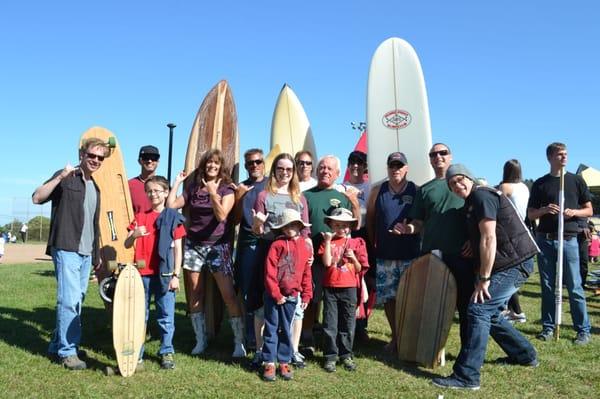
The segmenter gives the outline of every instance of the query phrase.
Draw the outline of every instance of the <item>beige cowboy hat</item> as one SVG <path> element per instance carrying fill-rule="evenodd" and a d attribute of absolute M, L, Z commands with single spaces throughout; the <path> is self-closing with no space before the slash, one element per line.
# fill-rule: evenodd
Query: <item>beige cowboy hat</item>
<path fill-rule="evenodd" d="M 353 215 L 351 211 L 345 208 L 336 208 L 331 211 L 330 215 L 326 216 L 325 217 L 325 223 L 329 222 L 328 221 L 328 220 L 332 220 L 344 222 L 356 222 L 357 220 Z"/>
<path fill-rule="evenodd" d="M 292 223 L 296 222 L 301 224 L 305 227 L 310 227 L 311 224 L 303 222 L 300 214 L 297 210 L 291 209 L 285 209 L 282 214 L 277 217 L 276 224 L 272 225 L 270 229 L 280 229 Z"/>

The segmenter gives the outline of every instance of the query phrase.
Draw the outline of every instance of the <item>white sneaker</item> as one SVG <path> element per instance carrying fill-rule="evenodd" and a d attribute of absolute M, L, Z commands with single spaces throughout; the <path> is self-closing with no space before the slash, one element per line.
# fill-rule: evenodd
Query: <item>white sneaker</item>
<path fill-rule="evenodd" d="M 510 322 L 515 323 L 513 322 L 521 323 L 525 323 L 526 321 L 526 316 L 524 312 L 522 313 L 516 313 L 513 311 L 508 311 L 506 315 L 505 316 Z"/>

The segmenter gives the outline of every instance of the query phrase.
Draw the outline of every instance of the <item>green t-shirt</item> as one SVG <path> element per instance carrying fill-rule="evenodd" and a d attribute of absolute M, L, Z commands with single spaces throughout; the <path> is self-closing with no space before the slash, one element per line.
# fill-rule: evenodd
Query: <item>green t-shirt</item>
<path fill-rule="evenodd" d="M 445 179 L 435 179 L 426 183 L 418 190 L 412 207 L 408 215 L 410 219 L 417 219 L 423 221 L 422 244 L 422 253 L 427 253 L 434 249 L 438 249 L 450 255 L 458 255 L 467 238 L 466 221 L 463 210 L 464 200 L 452 193 L 449 188 Z"/>
<path fill-rule="evenodd" d="M 329 227 L 325 222 L 325 216 L 330 214 L 331 210 L 337 207 L 342 207 L 352 211 L 352 207 L 348 198 L 342 193 L 334 189 L 321 189 L 317 187 L 312 188 L 303 192 L 308 204 L 309 220 L 311 224 L 311 232 L 315 250 L 317 250 L 321 241 L 321 232 L 327 232 L 331 231 Z"/>

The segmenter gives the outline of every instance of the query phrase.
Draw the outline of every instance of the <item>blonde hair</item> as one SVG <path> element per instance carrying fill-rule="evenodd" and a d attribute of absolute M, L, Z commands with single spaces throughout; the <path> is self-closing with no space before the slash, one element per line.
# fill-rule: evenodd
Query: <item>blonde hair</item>
<path fill-rule="evenodd" d="M 110 149 L 106 141 L 96 137 L 92 137 L 86 139 L 82 141 L 79 151 L 80 151 L 80 156 L 87 152 L 90 148 L 97 147 L 102 147 L 105 153 L 104 157 L 109 157 L 111 153 Z"/>

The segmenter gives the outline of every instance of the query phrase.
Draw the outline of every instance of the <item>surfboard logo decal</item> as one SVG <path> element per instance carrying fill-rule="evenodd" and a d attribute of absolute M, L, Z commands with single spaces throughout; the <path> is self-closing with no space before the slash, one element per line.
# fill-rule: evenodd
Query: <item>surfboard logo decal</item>
<path fill-rule="evenodd" d="M 402 110 L 397 109 L 388 112 L 383 115 L 382 121 L 383 125 L 390 129 L 401 129 L 406 127 L 412 122 L 412 117 L 409 112 Z"/>

